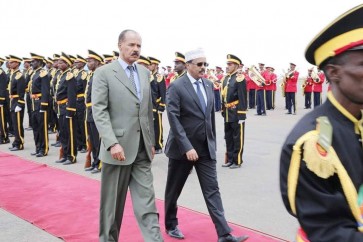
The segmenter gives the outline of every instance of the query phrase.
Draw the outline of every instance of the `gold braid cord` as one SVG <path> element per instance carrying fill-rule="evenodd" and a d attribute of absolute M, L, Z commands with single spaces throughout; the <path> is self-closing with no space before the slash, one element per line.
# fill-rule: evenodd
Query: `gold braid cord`
<path fill-rule="evenodd" d="M 308 169 L 321 178 L 326 179 L 332 176 L 336 173 L 338 176 L 345 196 L 352 213 L 357 222 L 362 226 L 357 227 L 359 231 L 363 232 L 363 221 L 357 200 L 357 191 L 353 183 L 332 146 L 328 151 L 321 152 L 319 145 L 318 146 L 319 131 L 314 130 L 305 134 L 299 138 L 293 147 L 293 150 L 288 175 L 288 197 L 292 212 L 296 215 L 296 206 L 295 202 L 297 185 L 301 160 L 301 147 L 304 146 L 303 160 L 305 161 Z"/>

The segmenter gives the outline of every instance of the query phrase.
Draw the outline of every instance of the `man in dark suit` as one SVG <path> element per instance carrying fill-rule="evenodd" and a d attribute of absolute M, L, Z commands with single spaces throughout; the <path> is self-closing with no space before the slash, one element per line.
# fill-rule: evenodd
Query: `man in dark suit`
<path fill-rule="evenodd" d="M 118 45 L 120 52 L 120 58 L 99 68 L 95 71 L 92 83 L 92 109 L 94 121 L 101 137 L 100 158 L 102 162 L 100 219 L 99 237 L 101 242 L 119 241 L 119 234 L 128 188 L 130 191 L 135 215 L 145 242 L 158 242 L 163 241 L 161 234 L 155 202 L 151 164 L 155 151 L 153 119 L 150 84 L 150 72 L 142 66 L 135 63 L 140 56 L 141 44 L 141 36 L 133 30 L 125 30 L 120 34 Z M 122 239 L 127 242 L 127 237 Z"/>
<path fill-rule="evenodd" d="M 235 241 L 244 241 L 248 238 L 247 236 L 235 237 L 230 234 L 231 230 L 224 216 L 224 212 L 218 186 L 216 170 L 216 143 L 214 101 L 213 84 L 209 81 L 202 78 L 208 65 L 203 50 L 199 49 L 186 53 L 186 60 L 187 74 L 171 83 L 167 91 L 167 112 L 170 124 L 170 131 L 166 147 L 165 152 L 169 159 L 168 173 L 165 194 L 165 225 L 168 235 L 182 240 L 184 236 L 177 226 L 178 225 L 177 212 L 177 200 L 180 195 L 184 185 L 193 166 L 195 167 L 206 203 L 211 217 L 216 229 L 219 238 L 218 242 Z"/>

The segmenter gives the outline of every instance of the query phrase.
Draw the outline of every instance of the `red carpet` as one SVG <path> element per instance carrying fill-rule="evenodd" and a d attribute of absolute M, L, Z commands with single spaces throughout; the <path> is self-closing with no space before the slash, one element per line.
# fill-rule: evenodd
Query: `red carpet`
<path fill-rule="evenodd" d="M 16 156 L 0 152 L 0 207 L 46 231 L 69 242 L 98 242 L 99 191 L 100 185 L 99 181 L 37 163 L 25 160 Z M 184 208 L 179 208 L 178 213 L 181 229 L 186 237 L 185 241 L 199 242 L 204 241 L 216 241 L 217 238 L 214 227 L 209 216 Z M 133 215 L 131 200 L 127 200 L 121 232 L 120 241 L 135 242 L 142 242 L 143 240 Z M 283 240 L 237 225 L 231 224 L 234 235 L 247 234 L 251 237 L 248 241 L 266 242 Z M 164 217 L 163 210 L 163 201 L 157 199 L 157 206 L 162 222 Z M 179 241 L 170 238 L 164 233 L 164 241 Z M 164 228 L 161 222 L 162 232 Z M 202 240 L 200 234 L 204 236 Z"/>

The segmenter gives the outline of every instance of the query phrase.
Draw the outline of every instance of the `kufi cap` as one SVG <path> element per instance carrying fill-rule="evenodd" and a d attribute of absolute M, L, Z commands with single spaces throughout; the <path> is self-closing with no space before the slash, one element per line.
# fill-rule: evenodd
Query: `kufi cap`
<path fill-rule="evenodd" d="M 347 51 L 356 50 L 363 50 L 363 3 L 350 10 L 342 14 L 320 32 L 308 45 L 305 52 L 305 57 L 308 62 L 319 67 L 325 64 L 327 60 Z"/>
<path fill-rule="evenodd" d="M 115 51 L 113 51 L 113 57 L 119 57 L 119 52 Z"/>
<path fill-rule="evenodd" d="M 21 63 L 22 62 L 22 58 L 12 55 L 9 55 L 9 57 L 8 61 L 11 62 L 17 62 Z"/>
<path fill-rule="evenodd" d="M 185 63 L 186 62 L 185 57 L 182 53 L 178 52 L 175 52 L 175 61 L 174 59 L 175 63 L 177 61 Z"/>
<path fill-rule="evenodd" d="M 216 66 L 216 69 L 222 69 L 222 67 L 218 66 Z"/>
<path fill-rule="evenodd" d="M 290 63 L 290 65 L 296 66 L 296 64 L 294 63 Z"/>
<path fill-rule="evenodd" d="M 103 63 L 103 59 L 100 55 L 95 52 L 91 50 L 88 50 L 88 55 L 87 59 L 91 58 L 96 60 L 102 63 Z"/>
<path fill-rule="evenodd" d="M 34 59 L 43 61 L 44 59 L 44 57 L 40 55 L 34 53 L 30 53 L 31 59 Z"/>
<path fill-rule="evenodd" d="M 60 57 L 60 55 L 58 54 L 53 54 L 53 59 L 54 61 L 59 59 Z"/>
<path fill-rule="evenodd" d="M 157 59 L 153 57 L 148 57 L 151 63 L 154 64 L 160 64 L 160 60 Z"/>
<path fill-rule="evenodd" d="M 197 48 L 199 49 L 192 50 L 185 53 L 185 61 L 188 62 L 195 59 L 200 58 L 205 58 L 206 56 L 203 49 L 201 48 Z"/>
<path fill-rule="evenodd" d="M 150 65 L 151 63 L 149 59 L 148 58 L 141 55 L 140 56 L 137 62 L 138 63 L 143 63 L 147 65 Z"/>
<path fill-rule="evenodd" d="M 237 56 L 230 54 L 228 54 L 227 57 L 227 62 L 232 62 L 237 64 L 240 65 L 242 64 L 242 62 Z"/>
<path fill-rule="evenodd" d="M 258 63 L 258 65 L 266 66 L 265 65 L 264 63 Z"/>
<path fill-rule="evenodd" d="M 103 55 L 105 63 L 106 62 L 111 61 L 115 58 L 114 57 L 113 55 L 105 54 Z"/>
<path fill-rule="evenodd" d="M 77 55 L 77 57 L 75 61 L 76 62 L 81 62 L 86 64 L 87 63 L 86 59 L 79 55 Z"/>
<path fill-rule="evenodd" d="M 70 66 L 71 66 L 73 62 L 72 61 L 70 57 L 71 56 L 69 56 L 63 52 L 62 52 L 59 59 L 64 61 Z"/>

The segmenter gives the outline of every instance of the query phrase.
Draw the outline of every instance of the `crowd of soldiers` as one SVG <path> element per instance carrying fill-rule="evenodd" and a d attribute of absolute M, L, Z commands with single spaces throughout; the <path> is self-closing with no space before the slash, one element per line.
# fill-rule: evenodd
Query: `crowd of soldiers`
<path fill-rule="evenodd" d="M 56 143 L 50 145 L 59 148 L 59 158 L 56 162 L 65 165 L 74 164 L 77 160 L 77 152 L 87 153 L 86 157 L 85 170 L 94 173 L 100 172 L 102 164 L 98 157 L 100 146 L 100 136 L 93 120 L 91 95 L 93 74 L 98 67 L 111 62 L 118 58 L 119 53 L 114 51 L 113 55 L 100 55 L 89 49 L 87 59 L 79 55 L 75 57 L 64 53 L 54 54 L 52 58 L 46 58 L 38 54 L 30 53 L 30 58 L 20 58 L 10 54 L 4 59 L 0 58 L 0 66 L 6 64 L 7 72 L 0 68 L 0 144 L 10 143 L 9 137 L 15 137 L 9 151 L 24 150 L 24 135 L 23 120 L 26 109 L 29 121 L 28 130 L 33 130 L 35 149 L 31 154 L 36 157 L 42 157 L 47 155 L 49 150 L 49 143 L 48 133 L 56 133 Z M 254 66 L 245 69 L 241 59 L 234 55 L 227 55 L 227 66 L 225 75 L 222 67 L 218 66 L 213 69 L 209 69 L 203 76 L 213 82 L 215 95 L 215 110 L 222 113 L 225 122 L 226 160 L 222 167 L 239 168 L 243 162 L 242 158 L 244 142 L 244 134 L 246 114 L 248 109 L 257 109 L 256 115 L 266 116 L 266 110 L 274 110 L 278 78 L 273 67 L 259 63 L 258 69 Z M 155 138 L 155 152 L 160 155 L 163 151 L 163 130 L 162 115 L 166 107 L 165 101 L 166 91 L 170 83 L 186 74 L 185 57 L 181 52 L 175 52 L 174 68 L 167 66 L 166 74 L 159 72 L 160 60 L 154 57 L 141 56 L 137 62 L 150 70 L 150 83 L 152 92 Z M 299 74 L 294 63 L 290 63 L 290 68 L 283 76 L 280 86 L 285 99 L 285 107 L 289 114 L 296 114 L 296 96 Z M 311 108 L 312 92 L 315 107 L 321 104 L 322 83 L 326 80 L 322 71 L 315 72 L 312 67 L 302 85 L 306 109 Z M 19 69 L 22 62 L 24 70 Z"/>

